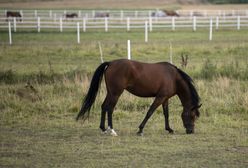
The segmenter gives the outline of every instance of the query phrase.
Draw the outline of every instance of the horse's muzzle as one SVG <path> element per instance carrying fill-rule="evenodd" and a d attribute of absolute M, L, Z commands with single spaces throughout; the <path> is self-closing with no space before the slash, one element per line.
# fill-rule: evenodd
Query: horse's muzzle
<path fill-rule="evenodd" d="M 186 129 L 186 133 L 189 134 L 193 134 L 194 133 L 194 129 Z"/>

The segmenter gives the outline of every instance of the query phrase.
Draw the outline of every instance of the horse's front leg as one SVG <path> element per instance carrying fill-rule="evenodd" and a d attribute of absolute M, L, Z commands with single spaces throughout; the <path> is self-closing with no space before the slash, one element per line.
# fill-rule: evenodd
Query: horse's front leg
<path fill-rule="evenodd" d="M 168 101 L 166 101 L 162 104 L 163 108 L 164 115 L 165 121 L 165 130 L 169 131 L 169 133 L 174 133 L 174 131 L 170 128 L 169 123 L 169 114 Z"/>
<path fill-rule="evenodd" d="M 164 97 L 156 97 L 154 101 L 150 107 L 144 119 L 140 125 L 139 128 L 139 132 L 138 130 L 137 135 L 142 136 L 143 134 L 143 128 L 144 128 L 146 123 L 148 120 L 152 115 L 158 106 L 161 105 L 164 99 Z"/>

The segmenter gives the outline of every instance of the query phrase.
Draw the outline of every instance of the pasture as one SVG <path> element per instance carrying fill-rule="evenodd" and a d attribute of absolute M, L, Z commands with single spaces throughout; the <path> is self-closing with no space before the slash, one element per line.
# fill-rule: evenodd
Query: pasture
<path fill-rule="evenodd" d="M 0 167 L 231 167 L 248 167 L 248 89 L 247 85 L 248 77 L 248 47 L 247 30 L 225 30 L 214 31 L 212 41 L 208 41 L 208 30 L 193 31 L 189 30 L 167 31 L 154 31 L 149 34 L 149 42 L 145 44 L 143 31 L 135 31 L 127 32 L 114 30 L 106 33 L 102 30 L 89 31 L 81 34 L 81 44 L 76 44 L 76 35 L 74 31 L 63 32 L 45 31 L 38 33 L 32 30 L 13 33 L 13 46 L 8 45 L 8 32 L 2 29 L 0 33 L 0 112 Z M 119 136 L 115 137 L 100 134 L 99 125 L 101 104 L 106 94 L 105 86 L 103 84 L 91 113 L 90 120 L 84 123 L 75 121 L 82 99 L 87 91 L 92 74 L 100 62 L 98 41 L 101 41 L 105 61 L 127 57 L 126 44 L 128 38 L 132 43 L 132 59 L 147 62 L 169 61 L 170 42 L 172 46 L 173 63 L 181 68 L 181 55 L 189 55 L 188 65 L 183 70 L 193 77 L 203 105 L 200 110 L 201 115 L 196 123 L 195 134 L 186 136 L 181 119 L 182 106 L 176 96 L 169 101 L 170 125 L 176 131 L 172 135 L 165 132 L 163 115 L 161 107 L 157 110 L 148 122 L 145 128 L 143 137 L 136 136 L 136 132 L 152 101 L 150 98 L 138 98 L 126 92 L 121 96 L 113 115 L 113 125 Z M 28 81 L 33 88 L 25 87 Z"/>

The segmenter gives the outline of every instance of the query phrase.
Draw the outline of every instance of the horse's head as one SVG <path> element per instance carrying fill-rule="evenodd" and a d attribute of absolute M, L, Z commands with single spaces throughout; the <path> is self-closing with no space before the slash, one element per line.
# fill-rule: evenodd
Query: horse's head
<path fill-rule="evenodd" d="M 196 118 L 197 118 L 201 115 L 200 114 L 198 110 L 201 106 L 202 105 L 197 105 L 199 106 L 196 106 L 190 109 L 184 109 L 184 110 L 181 116 L 183 121 L 183 124 L 186 129 L 186 133 L 189 134 L 194 133 L 194 125 Z"/>

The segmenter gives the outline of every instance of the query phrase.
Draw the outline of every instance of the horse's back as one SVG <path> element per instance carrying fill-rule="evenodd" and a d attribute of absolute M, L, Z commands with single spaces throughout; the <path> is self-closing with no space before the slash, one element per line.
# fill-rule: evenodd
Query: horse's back
<path fill-rule="evenodd" d="M 161 63 L 143 63 L 135 61 L 125 60 L 127 59 L 122 59 L 111 62 L 107 69 L 105 73 L 105 80 L 107 87 L 110 86 L 109 88 L 115 88 L 120 90 L 125 89 L 134 94 L 138 96 L 145 97 L 152 97 L 158 94 L 158 92 L 164 88 L 168 88 L 175 89 L 171 87 L 174 85 L 175 77 L 175 67 L 170 64 L 165 62 Z"/>

